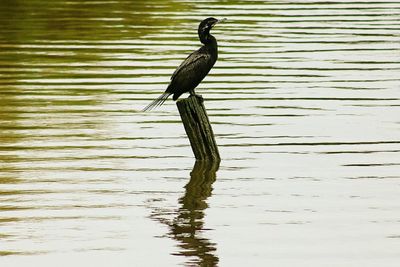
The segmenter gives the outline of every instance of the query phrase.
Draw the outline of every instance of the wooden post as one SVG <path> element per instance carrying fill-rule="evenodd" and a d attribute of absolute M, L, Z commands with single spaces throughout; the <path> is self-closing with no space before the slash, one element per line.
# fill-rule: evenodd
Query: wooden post
<path fill-rule="evenodd" d="M 220 159 L 218 149 L 213 133 L 203 102 L 204 102 L 202 97 L 196 95 L 177 101 L 177 105 L 185 130 L 190 141 L 191 146 L 196 159 L 197 160 L 206 160 L 213 161 L 211 160 L 219 161 Z"/>

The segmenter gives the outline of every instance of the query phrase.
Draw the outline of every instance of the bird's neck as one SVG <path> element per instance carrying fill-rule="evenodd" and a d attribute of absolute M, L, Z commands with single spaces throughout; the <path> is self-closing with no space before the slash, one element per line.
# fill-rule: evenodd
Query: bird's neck
<path fill-rule="evenodd" d="M 218 54 L 218 50 L 217 41 L 215 37 L 210 34 L 208 34 L 201 37 L 200 36 L 200 41 L 203 43 L 207 50 L 208 50 L 212 53 L 216 55 Z"/>
<path fill-rule="evenodd" d="M 206 45 L 209 43 L 216 42 L 215 38 L 211 35 L 209 31 L 205 31 L 201 32 L 199 30 L 199 38 L 201 42 L 202 43 Z"/>

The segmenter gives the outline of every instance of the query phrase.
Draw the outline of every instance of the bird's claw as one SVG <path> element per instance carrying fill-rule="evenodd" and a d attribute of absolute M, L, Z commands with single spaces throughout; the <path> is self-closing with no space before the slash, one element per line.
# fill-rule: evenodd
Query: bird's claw
<path fill-rule="evenodd" d="M 203 96 L 198 94 L 194 94 L 190 96 L 192 97 L 196 97 L 200 102 L 201 103 L 205 102 L 204 101 L 203 97 L 201 97 Z"/>

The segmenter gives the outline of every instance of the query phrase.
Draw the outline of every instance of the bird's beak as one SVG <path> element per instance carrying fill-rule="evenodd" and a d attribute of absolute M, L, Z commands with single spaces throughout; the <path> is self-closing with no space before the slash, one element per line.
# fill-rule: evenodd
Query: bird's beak
<path fill-rule="evenodd" d="M 227 20 L 227 18 L 223 18 L 223 19 L 218 20 L 212 25 L 213 27 L 217 24 L 223 22 Z"/>

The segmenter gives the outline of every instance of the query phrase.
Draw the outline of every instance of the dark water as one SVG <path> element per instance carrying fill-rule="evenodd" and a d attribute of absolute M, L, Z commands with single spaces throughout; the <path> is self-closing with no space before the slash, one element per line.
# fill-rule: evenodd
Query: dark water
<path fill-rule="evenodd" d="M 388 1 L 77 1 L 1 0 L 0 5 L 0 253 L 0 266 L 197 266 L 397 266 L 400 259 L 400 74 L 400 1 Z M 196 91 L 204 97 L 223 160 L 219 166 L 194 165 L 194 160 L 174 103 L 170 101 L 155 111 L 144 113 L 138 112 L 164 90 L 174 69 L 198 45 L 196 30 L 199 21 L 209 16 L 229 19 L 212 31 L 220 46 L 220 57 L 214 69 Z"/>

